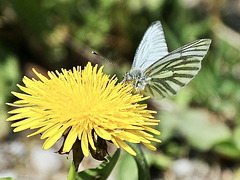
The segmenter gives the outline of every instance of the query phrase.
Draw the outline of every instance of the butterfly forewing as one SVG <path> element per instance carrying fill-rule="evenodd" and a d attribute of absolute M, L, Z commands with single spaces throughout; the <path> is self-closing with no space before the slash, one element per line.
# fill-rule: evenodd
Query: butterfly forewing
<path fill-rule="evenodd" d="M 145 70 L 144 75 L 149 79 L 145 87 L 145 91 L 155 97 L 162 97 L 162 98 L 174 95 L 183 87 L 197 74 L 201 67 L 201 61 L 206 54 L 209 48 L 211 41 L 210 39 L 202 39 L 193 42 L 182 47 L 168 54 L 154 63 L 149 67 Z"/>
<path fill-rule="evenodd" d="M 167 46 L 166 44 L 164 35 L 160 21 L 155 21 L 157 22 L 152 23 L 149 27 L 145 33 L 141 42 L 136 52 L 133 63 L 132 68 L 133 69 L 134 68 L 143 69 L 143 70 L 147 68 L 152 64 L 167 54 L 168 54 Z"/>

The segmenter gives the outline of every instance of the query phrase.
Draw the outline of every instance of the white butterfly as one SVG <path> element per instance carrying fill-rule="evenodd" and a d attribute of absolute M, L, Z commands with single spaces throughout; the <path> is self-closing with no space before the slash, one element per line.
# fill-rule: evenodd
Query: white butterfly
<path fill-rule="evenodd" d="M 143 91 L 147 94 L 157 97 L 163 98 L 177 94 L 179 90 L 185 86 L 191 79 L 193 79 L 200 69 L 201 67 L 201 61 L 206 54 L 209 48 L 212 39 L 203 39 L 197 40 L 191 43 L 179 48 L 172 52 L 168 52 L 162 27 L 160 21 L 156 21 L 150 25 L 145 33 L 143 38 L 136 52 L 132 66 L 130 72 L 125 74 L 123 81 L 126 83 L 130 83 L 138 92 Z"/>

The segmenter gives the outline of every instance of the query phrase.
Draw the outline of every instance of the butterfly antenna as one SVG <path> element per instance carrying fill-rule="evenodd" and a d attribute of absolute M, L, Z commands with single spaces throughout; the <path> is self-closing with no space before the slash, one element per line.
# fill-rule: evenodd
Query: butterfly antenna
<path fill-rule="evenodd" d="M 98 57 L 103 60 L 104 60 L 108 62 L 114 66 L 115 66 L 121 69 L 126 73 L 127 71 L 123 68 L 121 67 L 117 64 L 105 58 L 94 51 L 92 51 L 92 54 L 96 55 Z"/>

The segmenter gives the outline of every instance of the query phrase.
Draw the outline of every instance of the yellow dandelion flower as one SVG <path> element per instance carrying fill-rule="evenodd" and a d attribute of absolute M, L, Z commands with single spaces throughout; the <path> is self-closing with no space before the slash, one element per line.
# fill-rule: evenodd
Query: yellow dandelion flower
<path fill-rule="evenodd" d="M 36 131 L 28 136 L 29 137 L 34 135 L 41 134 L 41 139 L 46 139 L 43 145 L 44 150 L 48 149 L 54 145 L 61 137 L 65 138 L 60 152 L 70 152 L 76 140 L 80 140 L 82 151 L 85 157 L 89 155 L 89 149 L 96 150 L 96 136 L 104 140 L 114 143 L 118 148 L 121 147 L 131 154 L 137 155 L 125 142 L 126 141 L 133 143 L 142 143 L 150 149 L 155 150 L 155 148 L 150 141 L 161 142 L 154 138 L 152 134 L 160 134 L 160 132 L 150 127 L 158 124 L 159 120 L 154 120 L 152 115 L 155 111 L 146 110 L 147 105 L 137 103 L 148 98 L 138 94 L 132 95 L 132 86 L 121 83 L 117 83 L 117 78 L 106 75 L 102 72 L 103 66 L 97 70 L 97 64 L 94 68 L 89 62 L 83 71 L 81 67 L 73 68 L 73 71 L 62 69 L 62 72 L 48 72 L 48 78 L 33 70 L 40 80 L 32 79 L 25 77 L 22 79 L 25 86 L 17 85 L 24 93 L 11 92 L 12 94 L 21 99 L 7 105 L 18 107 L 8 113 L 13 114 L 6 121 L 18 121 L 12 124 L 12 127 L 15 127 L 14 132 L 21 131 L 27 129 L 36 129 Z"/>

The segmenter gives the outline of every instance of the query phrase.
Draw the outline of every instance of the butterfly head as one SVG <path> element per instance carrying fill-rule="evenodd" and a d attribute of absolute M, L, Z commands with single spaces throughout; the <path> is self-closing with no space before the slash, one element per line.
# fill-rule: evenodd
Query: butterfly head
<path fill-rule="evenodd" d="M 136 69 L 131 70 L 130 72 L 126 73 L 123 79 L 123 82 L 127 84 L 131 84 L 135 89 L 136 91 L 140 93 L 142 91 L 143 91 L 147 83 L 147 79 L 145 75 L 144 75 L 142 70 Z"/>

